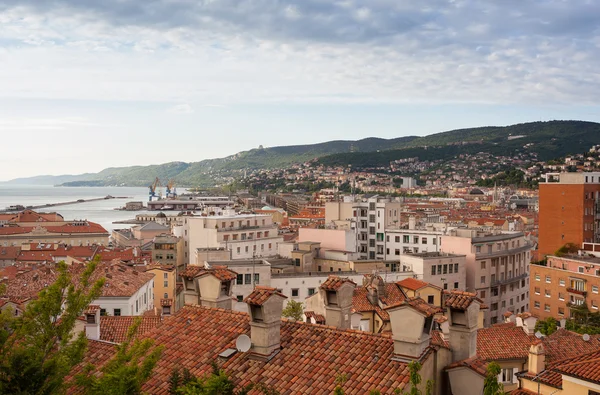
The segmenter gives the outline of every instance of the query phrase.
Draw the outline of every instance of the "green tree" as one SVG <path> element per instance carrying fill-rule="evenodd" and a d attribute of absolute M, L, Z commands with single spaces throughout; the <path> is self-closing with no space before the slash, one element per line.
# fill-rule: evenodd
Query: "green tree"
<path fill-rule="evenodd" d="M 502 384 L 498 382 L 498 375 L 500 374 L 501 370 L 500 366 L 495 362 L 492 362 L 488 364 L 486 371 L 486 376 L 484 382 L 484 395 L 504 395 L 504 389 Z"/>
<path fill-rule="evenodd" d="M 336 386 L 334 390 L 334 395 L 344 395 L 345 393 L 343 389 L 344 384 L 345 384 L 349 377 L 345 374 L 338 374 L 335 380 Z"/>
<path fill-rule="evenodd" d="M 93 364 L 88 365 L 84 368 L 84 372 L 76 377 L 76 384 L 82 388 L 84 394 L 89 395 L 133 395 L 140 394 L 142 386 L 150 376 L 163 351 L 164 346 L 154 347 L 153 339 L 137 339 L 136 335 L 142 319 L 138 317 L 129 329 L 125 342 L 116 346 L 117 354 L 101 368 L 99 376 Z"/>
<path fill-rule="evenodd" d="M 548 317 L 547 319 L 543 320 L 538 320 L 536 323 L 535 328 L 535 332 L 539 331 L 541 333 L 546 336 L 550 335 L 556 331 L 557 329 L 558 322 L 552 317 Z"/>
<path fill-rule="evenodd" d="M 303 309 L 303 304 L 294 300 L 290 300 L 287 305 L 282 311 L 282 316 L 288 318 L 293 319 L 297 321 L 302 321 Z"/>
<path fill-rule="evenodd" d="M 170 380 L 170 393 L 174 395 L 178 394 L 183 395 L 248 395 L 252 389 L 266 395 L 280 395 L 277 391 L 261 383 L 251 384 L 237 390 L 234 381 L 227 375 L 225 371 L 221 370 L 215 362 L 211 362 L 212 370 L 210 374 L 200 377 L 193 377 L 186 368 L 183 370 L 183 374 L 179 374 L 179 369 L 176 369 L 172 372 Z"/>
<path fill-rule="evenodd" d="M 77 319 L 92 301 L 100 295 L 105 279 L 100 279 L 91 284 L 91 277 L 98 263 L 97 259 L 86 266 L 77 281 L 73 280 L 66 264 L 62 262 L 57 264 L 58 277 L 55 282 L 40 292 L 37 298 L 28 303 L 21 317 L 2 318 L 3 322 L 0 326 L 0 393 L 11 394 L 57 394 L 64 393 L 66 389 L 64 379 L 74 366 L 82 361 L 88 340 L 83 332 L 75 337 L 73 331 Z"/>
<path fill-rule="evenodd" d="M 408 364 L 409 374 L 409 382 L 411 386 L 410 390 L 408 392 L 397 390 L 394 392 L 401 395 L 421 395 L 422 392 L 419 387 L 422 381 L 419 371 L 421 370 L 422 366 L 418 361 L 412 361 Z M 433 387 L 434 381 L 430 379 L 426 383 L 426 395 L 431 395 L 433 392 Z"/>

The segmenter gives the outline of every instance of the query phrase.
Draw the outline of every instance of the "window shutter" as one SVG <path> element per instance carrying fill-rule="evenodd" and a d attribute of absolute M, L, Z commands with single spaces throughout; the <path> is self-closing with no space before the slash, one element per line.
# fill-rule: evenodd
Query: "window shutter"
<path fill-rule="evenodd" d="M 518 379 L 517 374 L 519 370 L 518 368 L 513 368 L 513 373 L 512 382 L 516 384 L 517 382 L 518 384 Z"/>
<path fill-rule="evenodd" d="M 498 375 L 497 377 L 498 383 L 503 383 L 503 379 L 502 370 Z"/>

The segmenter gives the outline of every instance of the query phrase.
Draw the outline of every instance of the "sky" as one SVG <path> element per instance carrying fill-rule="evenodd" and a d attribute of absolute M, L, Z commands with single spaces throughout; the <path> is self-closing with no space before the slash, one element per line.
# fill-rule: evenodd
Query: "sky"
<path fill-rule="evenodd" d="M 99 171 L 107 167 L 139 165 L 222 157 L 255 147 L 314 143 L 331 140 L 424 135 L 459 128 L 559 119 L 600 120 L 600 0 L 251 0 L 245 1 L 223 0 L 0 0 L 0 133 L 4 148 L 0 157 L 0 180 L 47 174 L 74 174 Z"/>

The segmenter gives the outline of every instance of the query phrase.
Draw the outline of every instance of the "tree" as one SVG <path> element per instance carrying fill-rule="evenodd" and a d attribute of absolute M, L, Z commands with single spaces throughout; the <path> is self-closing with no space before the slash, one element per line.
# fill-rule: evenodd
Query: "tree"
<path fill-rule="evenodd" d="M 65 263 L 60 261 L 56 266 L 58 273 L 56 281 L 41 291 L 37 298 L 28 303 L 21 317 L 1 318 L 5 321 L 0 327 L 0 393 L 23 394 L 60 394 L 66 390 L 64 379 L 74 366 L 82 360 L 87 344 L 87 340 L 83 332 L 74 338 L 73 331 L 77 319 L 93 300 L 100 295 L 105 279 L 100 279 L 91 284 L 90 279 L 98 263 L 97 259 L 87 265 L 75 283 Z"/>
<path fill-rule="evenodd" d="M 302 321 L 303 311 L 303 304 L 294 300 L 290 300 L 287 305 L 283 310 L 282 312 L 282 316 L 288 318 L 293 319 L 297 321 Z"/>
<path fill-rule="evenodd" d="M 211 362 L 212 370 L 210 374 L 200 377 L 193 377 L 187 369 L 183 369 L 183 374 L 179 374 L 179 369 L 174 369 L 171 375 L 169 388 L 170 394 L 175 395 L 179 394 L 184 395 L 245 395 L 249 394 L 251 390 L 255 390 L 265 395 L 280 395 L 276 390 L 261 383 L 251 384 L 236 390 L 234 381 L 227 375 L 225 371 L 221 370 L 215 362 Z"/>
<path fill-rule="evenodd" d="M 538 331 L 544 335 L 548 336 L 555 332 L 557 329 L 558 322 L 552 317 L 548 317 L 547 319 L 543 320 L 539 320 L 536 322 L 535 329 L 533 329 L 537 332 Z"/>
<path fill-rule="evenodd" d="M 422 391 L 418 388 L 422 381 L 422 379 L 419 372 L 422 366 L 418 361 L 412 361 L 408 364 L 409 374 L 409 382 L 411 386 L 410 390 L 407 392 L 398 389 L 394 391 L 396 394 L 405 395 L 421 395 Z M 433 392 L 433 387 L 434 381 L 430 379 L 426 383 L 426 395 L 431 395 Z"/>
<path fill-rule="evenodd" d="M 500 366 L 495 362 L 492 362 L 488 364 L 486 371 L 486 376 L 484 382 L 484 395 L 504 395 L 503 385 L 498 382 L 498 375 L 500 374 L 501 370 Z"/>
<path fill-rule="evenodd" d="M 136 395 L 141 393 L 141 387 L 150 376 L 163 351 L 164 346 L 154 347 L 153 339 L 137 339 L 136 335 L 142 319 L 138 317 L 129 329 L 125 342 L 116 346 L 118 353 L 100 369 L 101 375 L 97 375 L 94 365 L 88 365 L 84 368 L 84 372 L 76 377 L 76 382 L 82 389 L 84 394 L 91 395 Z"/>

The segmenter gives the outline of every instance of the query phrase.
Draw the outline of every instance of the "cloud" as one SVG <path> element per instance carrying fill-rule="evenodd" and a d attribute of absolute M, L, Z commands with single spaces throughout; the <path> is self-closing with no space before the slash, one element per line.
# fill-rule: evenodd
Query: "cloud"
<path fill-rule="evenodd" d="M 0 97 L 39 97 L 67 99 L 164 101 L 191 104 L 173 111 L 189 111 L 202 103 L 309 102 L 336 101 L 401 103 L 408 102 L 446 103 L 450 102 L 519 103 L 568 103 L 595 104 L 600 98 L 600 78 L 596 70 L 600 57 L 600 30 L 596 16 L 600 14 L 600 3 L 584 0 L 531 2 L 519 0 L 433 0 L 416 2 L 407 0 L 290 0 L 286 1 L 186 0 L 107 0 L 99 2 L 64 0 L 45 2 L 30 0 L 4 0 L 0 6 L 0 63 L 4 66 L 0 78 Z"/>
<path fill-rule="evenodd" d="M 174 114 L 190 114 L 194 112 L 192 108 L 189 104 L 185 103 L 183 104 L 179 104 L 169 108 L 167 112 Z"/>

